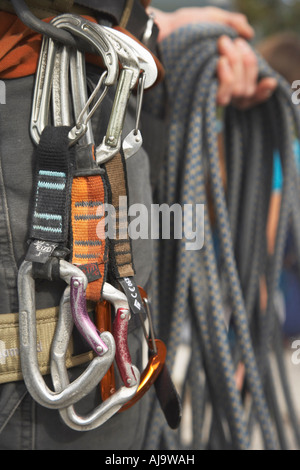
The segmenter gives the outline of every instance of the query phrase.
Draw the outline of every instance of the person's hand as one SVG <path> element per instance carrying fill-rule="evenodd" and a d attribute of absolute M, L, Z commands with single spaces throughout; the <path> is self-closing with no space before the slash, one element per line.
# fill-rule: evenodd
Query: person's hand
<path fill-rule="evenodd" d="M 178 28 L 188 24 L 199 23 L 215 23 L 227 25 L 234 29 L 240 37 L 234 41 L 227 36 L 222 36 L 218 42 L 218 46 L 220 57 L 218 64 L 217 71 L 220 84 L 218 90 L 217 101 L 219 105 L 226 106 L 231 102 L 239 108 L 247 108 L 260 103 L 268 99 L 277 87 L 277 81 L 272 78 L 266 78 L 258 82 L 258 63 L 257 58 L 253 50 L 247 42 L 254 37 L 254 32 L 245 15 L 238 13 L 234 13 L 214 7 L 189 7 L 185 8 L 181 8 L 173 12 L 165 12 L 152 8 L 148 9 L 155 14 L 155 20 L 159 27 L 160 31 L 158 40 L 161 41 Z"/>
<path fill-rule="evenodd" d="M 240 38 L 233 40 L 226 36 L 222 36 L 218 42 L 220 57 L 217 68 L 219 82 L 217 101 L 220 106 L 226 106 L 231 102 L 237 107 L 241 109 L 245 109 L 265 101 L 272 95 L 277 86 L 277 81 L 273 78 L 265 78 L 258 81 L 258 62 L 255 53 L 246 40 Z"/>

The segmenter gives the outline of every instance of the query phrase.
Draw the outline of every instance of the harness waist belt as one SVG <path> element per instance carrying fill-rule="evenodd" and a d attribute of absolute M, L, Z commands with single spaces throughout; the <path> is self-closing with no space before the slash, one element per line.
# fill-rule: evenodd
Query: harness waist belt
<path fill-rule="evenodd" d="M 19 349 L 19 338 L 18 313 L 9 313 L 0 315 L 0 383 L 4 383 L 21 380 L 23 379 L 21 368 Z M 45 375 L 50 373 L 50 354 L 51 346 L 58 319 L 59 307 L 53 307 L 36 311 L 37 337 L 37 343 L 38 361 L 41 373 Z M 67 368 L 74 367 L 83 364 L 92 360 L 94 356 L 92 350 L 78 355 L 73 355 L 74 347 L 71 339 L 66 356 L 66 364 Z"/>

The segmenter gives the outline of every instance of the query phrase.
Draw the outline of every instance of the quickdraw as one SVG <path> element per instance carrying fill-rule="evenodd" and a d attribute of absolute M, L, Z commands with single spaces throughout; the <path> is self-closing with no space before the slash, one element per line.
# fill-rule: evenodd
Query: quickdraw
<path fill-rule="evenodd" d="M 61 418 L 70 428 L 81 431 L 95 429 L 119 411 L 131 406 L 148 390 L 163 366 L 166 352 L 163 343 L 153 339 L 147 342 L 154 351 L 147 368 L 142 375 L 143 381 L 140 387 L 140 371 L 132 364 L 127 338 L 130 315 L 138 313 L 143 327 L 146 302 L 144 291 L 142 301 L 134 280 L 134 271 L 130 241 L 127 234 L 108 243 L 104 236 L 99 238 L 98 224 L 104 218 L 105 204 L 113 203 L 120 221 L 124 215 L 119 206 L 119 196 L 127 196 L 126 168 L 123 147 L 126 158 L 130 158 L 142 144 L 139 122 L 144 90 L 154 84 L 157 78 L 157 67 L 150 52 L 122 32 L 98 25 L 76 15 L 64 14 L 51 20 L 50 27 L 73 38 L 80 46 L 80 50 L 56 42 L 51 37 L 44 37 L 37 71 L 30 127 L 31 136 L 35 144 L 38 166 L 36 178 L 34 207 L 30 232 L 30 244 L 25 260 L 19 270 L 20 341 L 22 371 L 27 388 L 34 399 L 43 406 L 59 410 Z M 35 308 L 35 278 L 63 279 L 68 284 L 61 299 L 58 322 L 52 344 L 50 368 L 54 391 L 47 386 L 39 370 L 36 353 Z M 77 379 L 70 383 L 65 359 L 74 324 L 94 353 L 94 359 Z M 116 93 L 106 134 L 100 147 L 95 148 L 91 118 L 103 101 L 109 88 L 116 85 Z M 86 416 L 79 416 L 73 406 L 103 380 L 103 384 L 109 383 L 109 393 L 103 393 L 103 402 Z M 101 57 L 104 69 L 94 90 L 88 97 L 84 54 L 82 50 L 97 52 Z M 138 92 L 135 128 L 122 144 L 121 135 L 130 94 L 136 87 Z M 93 301 L 97 312 L 97 326 L 93 322 L 87 311 L 87 301 Z M 112 370 L 115 359 L 123 384 L 117 391 Z M 128 282 L 133 288 L 139 301 L 133 304 L 126 295 Z M 106 282 L 107 272 L 116 285 L 122 286 L 123 292 Z M 43 244 L 48 250 L 40 249 Z M 110 316 L 114 313 L 113 324 Z"/>

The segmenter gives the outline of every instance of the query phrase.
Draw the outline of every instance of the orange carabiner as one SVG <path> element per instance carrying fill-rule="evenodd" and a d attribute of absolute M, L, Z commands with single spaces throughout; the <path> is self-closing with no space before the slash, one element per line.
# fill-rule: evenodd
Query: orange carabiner
<path fill-rule="evenodd" d="M 122 407 L 119 411 L 120 412 L 124 411 L 128 409 L 141 399 L 154 383 L 161 371 L 165 362 L 166 356 L 166 346 L 161 340 L 155 339 L 156 352 L 155 353 L 150 349 L 153 344 L 152 340 L 149 339 L 148 343 L 149 345 L 150 357 L 147 366 L 141 375 L 140 383 L 136 393 L 132 399 L 124 405 Z"/>

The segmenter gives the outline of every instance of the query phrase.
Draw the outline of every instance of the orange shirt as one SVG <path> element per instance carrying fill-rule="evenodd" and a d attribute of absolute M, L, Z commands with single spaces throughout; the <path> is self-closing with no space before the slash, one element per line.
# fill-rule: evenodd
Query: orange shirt
<path fill-rule="evenodd" d="M 0 18 L 0 79 L 12 79 L 35 74 L 38 62 L 42 39 L 42 35 L 30 29 L 14 14 L 1 11 Z M 99 56 L 92 54 L 86 54 L 86 61 L 100 67 L 103 66 L 102 60 Z M 158 68 L 158 78 L 156 84 L 163 79 L 164 73 L 163 67 L 156 57 L 153 56 Z M 88 16 L 83 16 L 90 21 L 96 22 L 95 18 Z M 118 29 L 133 37 L 129 32 L 119 27 L 115 27 Z M 47 18 L 42 21 L 50 22 L 52 18 Z"/>
<path fill-rule="evenodd" d="M 1 11 L 0 20 L 0 79 L 11 79 L 31 75 L 36 72 L 41 44 L 42 39 L 42 35 L 28 28 L 16 15 L 6 12 Z M 101 59 L 95 56 L 89 55 L 89 61 L 101 66 Z M 96 22 L 95 18 L 89 17 L 85 17 L 91 21 Z M 52 18 L 48 18 L 42 21 L 49 22 Z"/>

